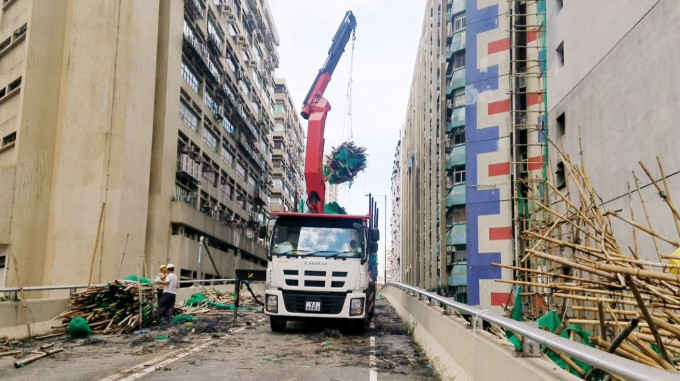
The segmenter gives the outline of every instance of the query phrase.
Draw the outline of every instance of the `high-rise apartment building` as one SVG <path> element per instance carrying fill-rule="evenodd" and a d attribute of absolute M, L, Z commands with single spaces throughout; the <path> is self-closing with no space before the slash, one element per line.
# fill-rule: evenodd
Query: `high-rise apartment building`
<path fill-rule="evenodd" d="M 391 177 L 391 200 L 392 204 L 391 209 L 392 213 L 390 217 L 390 233 L 391 241 L 389 253 L 387 260 L 387 282 L 401 282 L 401 240 L 402 236 L 401 231 L 401 145 L 402 137 L 400 136 L 395 152 L 395 157 L 393 163 L 393 171 Z"/>
<path fill-rule="evenodd" d="M 512 272 L 491 264 L 513 265 L 522 246 L 518 236 L 529 216 L 522 211 L 532 189 L 532 182 L 544 179 L 545 155 L 541 130 L 546 127 L 544 121 L 545 64 L 544 32 L 545 1 L 432 0 L 427 3 L 420 44 L 401 144 L 401 200 L 402 210 L 401 273 L 404 282 L 455 296 L 458 300 L 487 307 L 499 306 L 507 302 L 510 286 L 494 280 L 512 278 Z"/>
<path fill-rule="evenodd" d="M 299 202 L 303 199 L 304 184 L 303 179 L 303 155 L 306 141 L 300 120 L 284 79 L 277 79 L 275 81 L 275 119 L 272 156 L 273 170 L 272 174 L 273 184 L 270 206 L 272 211 L 298 211 Z"/>
<path fill-rule="evenodd" d="M 267 212 L 272 179 L 271 155 L 275 122 L 275 89 L 274 70 L 278 64 L 278 35 L 266 1 L 182 0 L 155 2 L 124 0 L 75 2 L 63 1 L 4 0 L 0 12 L 0 246 L 8 285 L 62 284 L 99 283 L 140 271 L 153 275 L 159 263 L 174 262 L 181 278 L 232 276 L 234 268 L 263 268 L 266 263 L 265 249 L 254 230 Z"/>

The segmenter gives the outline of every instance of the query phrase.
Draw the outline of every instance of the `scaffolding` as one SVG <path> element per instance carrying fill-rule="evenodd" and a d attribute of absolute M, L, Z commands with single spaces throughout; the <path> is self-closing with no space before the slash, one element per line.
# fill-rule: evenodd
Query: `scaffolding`
<path fill-rule="evenodd" d="M 513 190 L 514 266 L 522 267 L 520 259 L 526 249 L 535 247 L 536 240 L 524 235 L 524 231 L 537 228 L 549 221 L 546 212 L 541 209 L 539 205 L 549 205 L 549 195 L 547 191 L 548 170 L 546 141 L 543 134 L 547 134 L 546 115 L 546 75 L 545 48 L 545 0 L 509 0 L 510 63 L 509 92 L 511 103 L 510 126 L 511 134 L 511 173 L 513 184 Z M 522 294 L 527 296 L 532 294 L 532 289 L 527 289 Z M 525 271 L 520 274 L 534 274 L 538 278 L 541 274 Z M 533 263 L 530 267 L 541 267 Z M 516 276 L 519 271 L 514 270 Z"/>

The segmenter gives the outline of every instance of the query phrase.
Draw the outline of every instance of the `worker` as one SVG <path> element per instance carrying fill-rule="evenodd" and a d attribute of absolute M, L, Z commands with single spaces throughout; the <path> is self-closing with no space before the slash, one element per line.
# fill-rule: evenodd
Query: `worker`
<path fill-rule="evenodd" d="M 167 276 L 160 283 L 164 285 L 163 293 L 159 301 L 156 316 L 156 320 L 158 324 L 163 324 L 163 318 L 167 318 L 167 324 L 172 322 L 174 306 L 176 297 L 177 277 L 174 273 L 174 265 L 170 263 L 166 265 Z"/>
<path fill-rule="evenodd" d="M 160 282 L 165 280 L 167 273 L 167 269 L 165 264 L 161 264 L 160 267 L 159 272 L 153 282 L 159 284 L 162 283 Z M 159 301 L 161 296 L 163 292 L 163 288 L 158 288 L 157 291 L 157 295 Z"/>
<path fill-rule="evenodd" d="M 675 258 L 669 259 L 669 264 L 674 265 L 680 265 L 680 248 L 677 248 L 671 255 Z M 678 267 L 672 267 L 669 269 L 670 273 L 677 274 L 679 273 L 680 268 Z"/>

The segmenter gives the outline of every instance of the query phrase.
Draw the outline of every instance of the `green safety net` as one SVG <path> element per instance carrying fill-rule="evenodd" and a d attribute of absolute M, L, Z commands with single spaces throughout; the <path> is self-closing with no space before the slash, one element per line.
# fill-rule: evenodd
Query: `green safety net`
<path fill-rule="evenodd" d="M 324 213 L 329 214 L 347 214 L 345 209 L 342 207 L 336 202 L 332 202 L 324 205 Z"/>
<path fill-rule="evenodd" d="M 70 321 L 68 328 L 68 332 L 71 338 L 85 338 L 92 334 L 91 329 L 85 318 L 80 317 L 76 317 Z"/>
<path fill-rule="evenodd" d="M 353 142 L 348 141 L 333 149 L 330 155 L 326 155 L 326 163 L 324 167 L 324 178 L 331 184 L 341 184 L 349 181 L 350 188 L 358 173 L 365 169 L 367 162 L 365 148 L 356 146 Z"/>
<path fill-rule="evenodd" d="M 193 322 L 194 320 L 194 316 L 192 315 L 178 315 L 173 317 L 172 322 L 174 324 L 182 323 Z"/>
<path fill-rule="evenodd" d="M 138 281 L 143 284 L 148 284 L 153 283 L 148 278 L 142 277 L 139 280 L 137 275 L 131 275 L 124 278 L 122 279 L 124 280 L 137 282 Z"/>
<path fill-rule="evenodd" d="M 596 345 L 590 342 L 590 338 L 591 334 L 583 329 L 580 325 L 576 325 L 572 324 L 567 326 L 560 334 L 560 336 L 568 339 L 572 336 L 578 339 L 577 341 L 583 344 L 592 347 Z M 561 320 L 556 311 L 552 310 L 537 320 L 539 328 L 555 333 L 555 332 L 561 324 Z M 568 364 L 563 360 L 554 352 L 548 349 L 543 348 L 547 356 L 554 362 L 563 369 L 567 369 L 571 373 L 578 376 L 579 374 L 576 370 L 569 368 Z M 590 371 L 591 365 L 574 358 L 570 359 L 585 372 Z"/>
<path fill-rule="evenodd" d="M 213 302 L 206 300 L 204 295 L 198 293 L 192 295 L 185 303 L 186 306 L 195 307 L 206 307 L 224 310 L 233 310 L 235 305 L 231 304 L 225 304 Z M 254 310 L 257 308 L 247 307 L 239 307 L 238 310 Z M 233 293 L 231 296 L 234 297 Z"/>
<path fill-rule="evenodd" d="M 523 311 L 521 299 L 522 286 L 514 287 L 512 293 L 514 297 L 513 307 L 511 316 L 513 320 L 520 321 L 524 321 L 523 315 Z M 522 351 L 522 343 L 520 338 L 511 331 L 507 331 L 505 336 L 515 347 L 517 351 Z"/>

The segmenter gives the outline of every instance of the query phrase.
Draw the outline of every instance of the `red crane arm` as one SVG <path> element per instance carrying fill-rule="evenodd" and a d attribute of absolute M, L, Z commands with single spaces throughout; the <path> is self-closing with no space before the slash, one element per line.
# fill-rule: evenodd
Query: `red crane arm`
<path fill-rule="evenodd" d="M 323 95 L 351 34 L 356 29 L 356 21 L 352 11 L 347 11 L 344 18 L 333 39 L 326 61 L 320 70 L 305 99 L 301 113 L 302 117 L 308 120 L 308 127 L 304 174 L 307 190 L 307 204 L 311 213 L 323 213 L 325 197 L 325 181 L 323 173 L 324 133 L 326 117 L 331 107 Z"/>

